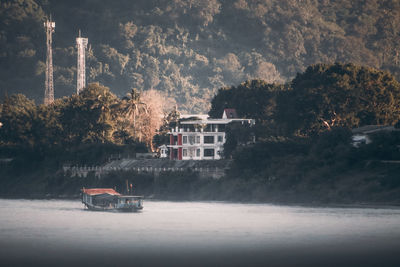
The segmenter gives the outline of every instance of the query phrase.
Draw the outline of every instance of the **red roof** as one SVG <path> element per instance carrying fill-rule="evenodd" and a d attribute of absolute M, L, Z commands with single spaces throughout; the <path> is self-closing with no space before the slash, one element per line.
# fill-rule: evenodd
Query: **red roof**
<path fill-rule="evenodd" d="M 85 189 L 85 188 L 81 191 L 84 193 L 88 195 L 97 195 L 104 194 L 117 195 L 121 195 L 113 189 L 111 188 L 99 188 Z"/>

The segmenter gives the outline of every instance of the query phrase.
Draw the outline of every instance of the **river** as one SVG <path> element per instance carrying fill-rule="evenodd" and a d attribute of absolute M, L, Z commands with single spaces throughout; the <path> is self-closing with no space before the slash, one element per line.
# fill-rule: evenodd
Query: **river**
<path fill-rule="evenodd" d="M 144 211 L 138 213 L 96 212 L 85 210 L 80 201 L 50 200 L 14 200 L 0 199 L 0 266 L 203 266 L 400 266 L 400 208 L 345 208 L 282 206 L 263 204 L 243 204 L 212 202 L 184 202 L 144 201 Z"/>

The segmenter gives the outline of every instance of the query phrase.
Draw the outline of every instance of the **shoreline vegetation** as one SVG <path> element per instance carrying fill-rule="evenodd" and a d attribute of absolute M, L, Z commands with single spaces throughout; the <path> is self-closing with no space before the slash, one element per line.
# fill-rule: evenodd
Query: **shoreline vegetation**
<path fill-rule="evenodd" d="M 338 172 L 338 166 L 331 166 L 319 168 L 313 168 L 305 173 L 302 169 L 288 165 L 281 168 L 278 175 L 281 179 L 264 178 L 262 174 L 255 174 L 248 169 L 242 174 L 235 176 L 231 173 L 237 173 L 232 166 L 221 179 L 209 178 L 200 178 L 198 174 L 189 170 L 177 172 L 168 171 L 161 173 L 157 176 L 147 173 L 138 173 L 134 171 L 114 171 L 104 175 L 100 178 L 96 177 L 93 172 L 86 177 L 73 177 L 57 168 L 51 169 L 35 164 L 35 170 L 19 170 L 17 174 L 10 165 L 6 168 L 1 167 L 0 198 L 55 199 L 76 199 L 80 197 L 80 188 L 111 187 L 122 193 L 126 193 L 125 186 L 127 180 L 134 185 L 134 194 L 143 195 L 148 199 L 153 199 L 173 201 L 223 201 L 243 203 L 267 203 L 271 204 L 324 206 L 341 205 L 377 205 L 381 206 L 400 205 L 400 190 L 398 174 L 400 170 L 400 164 L 377 161 L 362 161 L 355 164 L 351 167 L 344 166 L 340 163 L 342 170 Z M 262 171 L 276 172 L 273 166 Z M 286 159 L 277 159 L 280 166 Z M 299 180 L 299 175 L 304 175 L 303 179 Z M 352 153 L 359 153 L 355 148 Z M 288 155 L 289 160 L 294 158 Z"/>
<path fill-rule="evenodd" d="M 239 85 L 220 89 L 211 101 L 210 118 L 220 117 L 224 108 L 235 108 L 239 117 L 255 119 L 255 125 L 251 127 L 239 124 L 230 124 L 225 131 L 227 140 L 224 146 L 224 157 L 231 160 L 231 164 L 226 168 L 224 176 L 218 179 L 200 176 L 198 172 L 188 169 L 179 172 L 165 171 L 155 175 L 150 173 L 131 171 L 111 171 L 99 179 L 92 171 L 84 179 L 65 172 L 62 168 L 64 164 L 86 166 L 101 166 L 109 160 L 111 155 L 119 154 L 123 158 L 131 154 L 153 151 L 159 144 L 168 143 L 168 129 L 180 122 L 179 113 L 176 109 L 166 113 L 161 121 L 156 121 L 161 111 L 155 109 L 159 102 L 145 102 L 145 97 L 134 88 L 126 98 L 120 99 L 107 88 L 98 84 L 91 84 L 78 95 L 59 99 L 52 105 L 37 105 L 23 95 L 12 95 L 6 98 L 0 107 L 0 159 L 0 196 L 78 196 L 81 188 L 106 187 L 115 188 L 122 193 L 126 193 L 126 180 L 133 184 L 135 194 L 166 200 L 181 201 L 223 201 L 292 204 L 304 203 L 330 205 L 336 205 L 360 203 L 398 205 L 400 201 L 400 85 L 389 72 L 351 64 L 313 64 L 287 84 L 272 84 L 259 80 L 248 81 Z M 354 143 L 352 129 L 369 125 L 391 126 L 381 128 L 387 130 L 364 134 L 364 142 Z"/>
<path fill-rule="evenodd" d="M 384 170 L 390 173 L 397 173 L 400 169 L 399 164 L 391 164 L 376 162 L 370 162 L 363 166 L 352 169 L 345 174 L 331 177 L 328 183 L 321 181 L 318 185 L 304 181 L 296 185 L 285 187 L 286 180 L 274 185 L 263 179 L 248 179 L 229 177 L 229 170 L 225 177 L 219 179 L 209 178 L 199 178 L 198 174 L 189 170 L 182 172 L 164 172 L 156 176 L 146 173 L 139 173 L 131 171 L 117 171 L 111 172 L 99 179 L 90 172 L 86 178 L 80 177 L 72 177 L 58 170 L 53 175 L 49 169 L 46 176 L 41 170 L 28 176 L 23 173 L 19 176 L 13 176 L 5 186 L 3 178 L 0 193 L 0 198 L 21 199 L 79 199 L 81 188 L 111 187 L 122 193 L 126 193 L 125 186 L 127 180 L 134 185 L 134 195 L 144 195 L 146 199 L 172 201 L 223 201 L 239 203 L 260 203 L 280 205 L 325 206 L 329 207 L 338 206 L 400 206 L 399 195 L 399 187 L 382 182 L 388 180 L 388 176 L 382 176 Z M 380 181 L 376 181 L 377 175 L 381 176 Z M 398 182 L 397 175 L 393 179 Z M 379 164 L 390 165 L 385 167 Z M 332 179 L 339 180 L 333 183 Z M 326 177 L 322 173 L 321 177 Z"/>

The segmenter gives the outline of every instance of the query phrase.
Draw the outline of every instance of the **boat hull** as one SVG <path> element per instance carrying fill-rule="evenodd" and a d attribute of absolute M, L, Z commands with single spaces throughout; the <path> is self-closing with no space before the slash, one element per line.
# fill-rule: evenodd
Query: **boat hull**
<path fill-rule="evenodd" d="M 142 210 L 143 208 L 142 206 L 136 207 L 138 206 L 126 207 L 106 207 L 91 205 L 85 204 L 88 210 L 95 211 L 110 211 L 127 212 L 136 212 Z"/>

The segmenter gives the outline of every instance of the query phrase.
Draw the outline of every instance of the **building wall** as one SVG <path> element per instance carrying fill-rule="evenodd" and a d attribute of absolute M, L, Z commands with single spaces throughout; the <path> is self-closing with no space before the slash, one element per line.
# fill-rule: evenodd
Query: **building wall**
<path fill-rule="evenodd" d="M 178 160 L 188 160 L 221 159 L 223 151 L 223 145 L 226 140 L 226 136 L 225 132 L 184 132 L 182 133 L 171 133 L 170 140 L 174 140 L 172 136 L 178 136 L 178 141 L 176 145 L 172 142 L 170 142 L 170 158 L 175 160 L 173 150 L 176 149 L 178 150 Z"/>
<path fill-rule="evenodd" d="M 171 129 L 170 133 L 170 145 L 168 146 L 170 150 L 170 159 L 187 160 L 212 160 L 221 159 L 223 155 L 223 146 L 226 141 L 225 129 L 228 124 L 233 122 L 238 123 L 248 123 L 251 127 L 255 123 L 253 119 L 221 118 L 223 119 L 208 119 L 207 119 L 183 121 L 178 125 Z"/>

